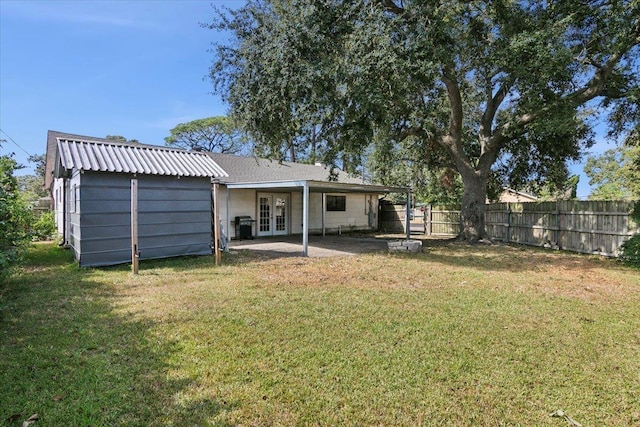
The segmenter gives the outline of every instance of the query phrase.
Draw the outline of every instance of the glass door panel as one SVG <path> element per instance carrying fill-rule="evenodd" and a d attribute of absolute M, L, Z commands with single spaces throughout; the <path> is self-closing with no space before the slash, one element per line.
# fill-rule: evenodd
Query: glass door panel
<path fill-rule="evenodd" d="M 288 197 L 279 195 L 274 195 L 273 201 L 275 206 L 275 215 L 274 234 L 287 234 L 288 230 L 288 223 L 287 219 L 288 213 L 288 205 L 287 201 Z"/>
<path fill-rule="evenodd" d="M 287 235 L 289 231 L 288 229 L 289 217 L 289 195 L 285 194 L 277 194 L 258 193 L 258 236 Z"/>
<path fill-rule="evenodd" d="M 259 222 L 258 235 L 271 235 L 271 197 L 259 196 Z"/>

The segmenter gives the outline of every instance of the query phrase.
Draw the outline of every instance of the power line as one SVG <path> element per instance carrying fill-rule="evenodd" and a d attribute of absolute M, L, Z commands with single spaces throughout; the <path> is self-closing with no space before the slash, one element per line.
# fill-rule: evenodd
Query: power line
<path fill-rule="evenodd" d="M 33 156 L 22 147 L 14 140 L 3 130 L 0 127 L 0 132 L 1 132 L 12 142 L 25 153 L 29 156 L 31 157 Z"/>

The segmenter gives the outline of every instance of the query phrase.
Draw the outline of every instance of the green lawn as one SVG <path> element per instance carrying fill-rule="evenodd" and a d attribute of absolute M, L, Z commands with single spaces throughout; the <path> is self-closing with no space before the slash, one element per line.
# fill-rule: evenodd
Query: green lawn
<path fill-rule="evenodd" d="M 268 259 L 247 253 L 225 254 L 223 267 L 215 267 L 211 257 L 141 262 L 140 276 L 132 276 L 127 266 L 102 269 L 78 269 L 67 251 L 50 244 L 35 245 L 25 264 L 0 290 L 0 424 L 19 427 L 32 413 L 40 416 L 35 426 L 65 426 L 336 425 L 524 425 L 567 426 L 567 421 L 548 415 L 560 409 L 584 426 L 640 425 L 640 272 L 600 258 L 499 245 L 471 247 L 457 243 L 435 246 L 418 255 L 374 255 L 317 259 L 292 258 Z"/>

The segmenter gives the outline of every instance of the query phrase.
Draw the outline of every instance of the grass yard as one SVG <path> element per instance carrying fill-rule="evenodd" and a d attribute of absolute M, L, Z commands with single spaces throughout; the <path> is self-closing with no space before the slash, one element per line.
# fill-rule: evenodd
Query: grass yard
<path fill-rule="evenodd" d="M 19 426 L 34 413 L 40 417 L 32 426 L 73 426 L 340 425 L 567 426 L 567 420 L 549 415 L 559 409 L 584 426 L 640 426 L 640 272 L 601 258 L 501 245 L 471 247 L 458 243 L 435 246 L 418 255 L 373 255 L 316 259 L 294 258 L 268 259 L 247 253 L 225 254 L 224 266 L 215 268 L 210 257 L 141 262 L 140 276 L 132 276 L 127 266 L 86 270 L 76 267 L 69 252 L 47 243 L 33 246 L 26 263 L 0 291 L 0 425 Z"/>

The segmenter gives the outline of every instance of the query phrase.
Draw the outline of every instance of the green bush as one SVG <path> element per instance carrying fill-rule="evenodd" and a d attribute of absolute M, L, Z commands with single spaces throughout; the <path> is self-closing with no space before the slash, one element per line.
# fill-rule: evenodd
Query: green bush
<path fill-rule="evenodd" d="M 53 239 L 55 236 L 57 231 L 55 223 L 55 215 L 53 211 L 47 211 L 39 216 L 32 228 L 32 236 L 33 240 L 38 241 L 44 241 Z"/>
<path fill-rule="evenodd" d="M 33 221 L 33 215 L 26 202 L 19 194 L 17 180 L 12 174 L 18 166 L 15 160 L 10 156 L 0 156 L 0 282 L 12 265 L 18 262 L 23 251 L 30 241 L 30 227 Z"/>
<path fill-rule="evenodd" d="M 622 255 L 621 257 L 625 263 L 635 266 L 640 267 L 640 234 L 636 234 L 628 240 L 622 244 L 621 248 L 622 250 Z"/>

